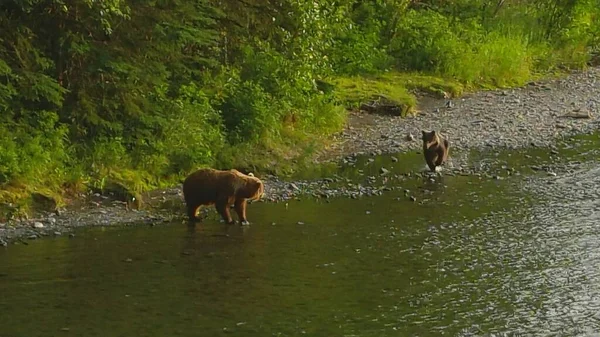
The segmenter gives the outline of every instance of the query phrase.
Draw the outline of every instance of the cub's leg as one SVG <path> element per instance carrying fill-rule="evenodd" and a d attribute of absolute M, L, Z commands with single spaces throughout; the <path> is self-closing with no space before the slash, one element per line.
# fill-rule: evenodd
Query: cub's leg
<path fill-rule="evenodd" d="M 436 155 L 428 151 L 425 155 L 426 162 L 429 168 L 432 172 L 435 172 L 436 166 L 435 162 L 436 158 Z"/>
<path fill-rule="evenodd" d="M 444 148 L 440 147 L 439 148 L 437 151 L 437 157 L 435 162 L 435 166 L 440 166 L 445 162 L 446 156 L 446 152 Z"/>

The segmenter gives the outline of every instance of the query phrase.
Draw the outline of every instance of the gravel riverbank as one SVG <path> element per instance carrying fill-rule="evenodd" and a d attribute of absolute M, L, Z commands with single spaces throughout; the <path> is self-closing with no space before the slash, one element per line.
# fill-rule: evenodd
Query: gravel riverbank
<path fill-rule="evenodd" d="M 553 143 L 556 138 L 590 131 L 598 128 L 600 108 L 600 68 L 591 68 L 586 71 L 574 73 L 565 78 L 549 81 L 529 84 L 522 88 L 476 92 L 451 101 L 448 108 L 445 100 L 424 98 L 420 100 L 419 107 L 420 113 L 414 117 L 402 118 L 354 113 L 345 131 L 338 135 L 336 144 L 320 156 L 320 160 L 330 160 L 351 153 L 362 152 L 389 153 L 418 149 L 422 144 L 418 141 L 421 130 L 438 130 L 448 137 L 453 149 L 461 150 L 488 147 L 520 148 L 530 146 L 547 146 Z M 416 141 L 405 141 L 408 134 L 415 136 Z"/>
<path fill-rule="evenodd" d="M 592 68 L 561 79 L 529 84 L 522 88 L 479 92 L 450 101 L 424 97 L 420 101 L 418 114 L 413 117 L 402 118 L 353 112 L 345 130 L 335 137 L 334 145 L 318 154 L 316 162 L 340 161 L 353 162 L 359 154 L 379 154 L 418 151 L 421 147 L 420 130 L 439 130 L 451 141 L 451 160 L 445 174 L 473 173 L 466 165 L 469 149 L 496 148 L 516 149 L 531 146 L 547 147 L 562 137 L 595 131 L 599 127 L 600 99 L 600 68 Z M 71 206 L 59 213 L 7 224 L 0 223 L 0 245 L 6 245 L 11 242 L 27 244 L 27 240 L 45 236 L 65 235 L 74 228 L 88 226 L 104 226 L 112 224 L 153 224 L 184 219 L 185 214 L 180 187 L 150 193 L 145 197 L 148 207 L 141 210 L 130 210 L 122 202 L 111 200 L 99 195 L 92 195 L 80 204 Z M 340 182 L 340 178 L 328 178 L 317 181 L 284 182 L 274 177 L 263 177 L 266 187 L 267 202 L 283 201 L 305 193 L 326 197 L 341 195 L 352 197 L 383 193 L 385 189 L 379 186 L 343 184 L 339 187 L 328 187 Z"/>

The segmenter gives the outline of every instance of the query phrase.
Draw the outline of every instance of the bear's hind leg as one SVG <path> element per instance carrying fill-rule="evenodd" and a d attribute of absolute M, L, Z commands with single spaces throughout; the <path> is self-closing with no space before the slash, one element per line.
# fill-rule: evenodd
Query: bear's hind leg
<path fill-rule="evenodd" d="M 233 224 L 234 222 L 230 214 L 229 209 L 229 205 L 228 200 L 218 200 L 215 204 L 217 210 L 225 222 L 229 224 Z"/>

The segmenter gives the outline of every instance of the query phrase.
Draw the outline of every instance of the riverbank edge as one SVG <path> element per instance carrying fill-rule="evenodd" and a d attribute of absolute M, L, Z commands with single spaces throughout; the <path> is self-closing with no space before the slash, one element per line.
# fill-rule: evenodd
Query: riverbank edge
<path fill-rule="evenodd" d="M 59 236 L 71 232 L 73 228 L 98 226 L 142 224 L 154 224 L 160 222 L 168 222 L 183 218 L 184 213 L 179 214 L 177 205 L 184 206 L 179 185 L 171 188 L 154 190 L 143 194 L 146 205 L 140 210 L 130 207 L 134 205 L 96 194 L 91 194 L 67 206 L 63 211 L 55 213 L 39 214 L 30 219 L 13 221 L 5 224 L 0 224 L 0 245 L 11 243 L 25 243 L 27 239 L 33 239 L 45 236 Z M 383 131 L 378 128 L 390 124 L 406 124 L 416 118 L 425 124 L 437 117 L 446 118 L 440 110 L 452 110 L 451 101 L 420 96 L 419 115 L 403 118 L 391 116 L 370 115 L 355 111 L 350 113 L 346 129 L 334 138 L 332 147 L 320 151 L 315 158 L 314 165 L 341 161 L 346 158 L 364 154 L 376 155 L 414 151 L 420 148 L 419 135 L 400 130 L 394 136 L 387 137 L 393 146 L 382 145 L 375 142 L 367 146 L 359 146 L 362 141 L 375 138 L 380 139 Z M 521 142 L 515 145 L 491 144 L 487 141 L 503 135 L 490 128 L 485 137 L 474 143 L 464 142 L 452 142 L 452 152 L 456 156 L 454 165 L 458 168 L 465 159 L 461 154 L 473 150 L 510 148 L 514 149 L 538 146 L 547 146 L 559 139 L 587 133 L 597 128 L 597 116 L 584 119 L 577 119 L 578 123 L 568 128 L 561 128 L 553 137 L 537 144 L 529 142 Z M 562 81 L 578 83 L 578 77 L 590 74 L 594 77 L 600 72 L 598 68 L 589 68 L 582 71 L 576 71 L 564 77 L 532 83 L 520 88 L 489 90 L 469 93 L 458 99 L 460 101 L 480 99 L 488 95 L 504 97 L 510 97 L 510 92 L 522 90 L 532 87 L 545 89 L 552 85 Z M 284 181 L 274 176 L 262 176 L 266 186 L 266 202 L 276 202 L 289 199 L 305 192 L 294 188 L 294 181 Z M 170 202 L 174 207 L 166 210 L 156 206 Z M 355 132 L 347 137 L 347 130 Z M 362 122 L 366 117 L 371 124 Z M 459 133 L 466 130 L 453 130 Z M 503 120 L 495 121 L 501 124 Z"/>

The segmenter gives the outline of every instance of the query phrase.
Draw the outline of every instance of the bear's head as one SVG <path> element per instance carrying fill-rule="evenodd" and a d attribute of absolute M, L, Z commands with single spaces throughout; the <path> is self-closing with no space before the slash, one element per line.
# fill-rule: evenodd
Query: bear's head
<path fill-rule="evenodd" d="M 256 177 L 251 173 L 246 177 L 245 192 L 246 198 L 253 201 L 257 201 L 264 196 L 264 183 L 260 179 Z"/>
<path fill-rule="evenodd" d="M 263 182 L 252 173 L 245 174 L 240 172 L 235 169 L 231 169 L 230 171 L 235 177 L 236 185 L 238 185 L 236 194 L 241 197 L 253 201 L 258 201 L 264 194 L 264 186 Z"/>
<path fill-rule="evenodd" d="M 440 142 L 437 134 L 434 130 L 430 132 L 425 132 L 427 131 L 422 130 L 422 136 L 423 144 L 427 146 Z"/>

